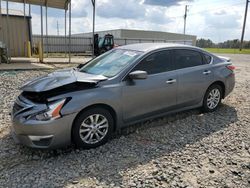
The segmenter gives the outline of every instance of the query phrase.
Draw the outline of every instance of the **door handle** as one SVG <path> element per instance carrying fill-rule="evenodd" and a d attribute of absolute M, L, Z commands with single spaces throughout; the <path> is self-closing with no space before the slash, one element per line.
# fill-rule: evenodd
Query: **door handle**
<path fill-rule="evenodd" d="M 210 70 L 206 70 L 202 73 L 205 75 L 211 74 L 211 71 Z"/>
<path fill-rule="evenodd" d="M 168 79 L 170 80 L 166 81 L 167 84 L 171 84 L 176 83 L 177 80 L 175 79 Z"/>

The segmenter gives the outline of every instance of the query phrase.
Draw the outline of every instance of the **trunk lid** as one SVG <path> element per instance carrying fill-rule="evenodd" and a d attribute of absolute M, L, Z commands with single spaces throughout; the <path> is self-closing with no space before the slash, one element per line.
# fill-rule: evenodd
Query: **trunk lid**
<path fill-rule="evenodd" d="M 231 62 L 231 58 L 222 56 L 218 56 L 219 58 L 227 62 Z"/>

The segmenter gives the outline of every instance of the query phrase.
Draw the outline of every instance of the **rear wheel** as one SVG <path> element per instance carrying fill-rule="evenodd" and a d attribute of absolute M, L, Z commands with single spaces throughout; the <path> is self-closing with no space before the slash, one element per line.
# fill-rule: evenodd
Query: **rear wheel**
<path fill-rule="evenodd" d="M 88 110 L 79 115 L 75 121 L 72 132 L 73 140 L 77 147 L 85 148 L 88 149 L 97 147 L 107 142 L 111 135 L 113 129 L 114 123 L 113 117 L 112 116 L 108 110 L 100 108 L 95 108 Z"/>
<path fill-rule="evenodd" d="M 222 89 L 220 85 L 215 84 L 215 85 L 210 86 L 207 91 L 204 98 L 203 103 L 203 111 L 206 112 L 212 112 L 216 110 L 220 104 L 222 99 Z"/>

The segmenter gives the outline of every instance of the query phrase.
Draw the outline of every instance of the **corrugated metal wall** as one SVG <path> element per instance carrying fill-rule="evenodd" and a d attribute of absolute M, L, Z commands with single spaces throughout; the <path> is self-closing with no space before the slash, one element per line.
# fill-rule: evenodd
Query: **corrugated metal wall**
<path fill-rule="evenodd" d="M 171 40 L 175 41 L 177 40 L 181 41 L 187 40 L 192 41 L 192 45 L 196 45 L 196 36 L 190 35 L 186 35 L 182 34 L 165 32 L 157 31 L 153 31 L 137 30 L 133 30 L 121 29 L 121 34 L 120 38 L 133 38 L 137 39 L 139 38 L 148 39 L 165 40 Z"/>
<path fill-rule="evenodd" d="M 111 34 L 115 37 L 113 38 L 121 38 L 121 29 L 117 29 L 119 30 L 115 30 L 99 31 L 94 32 L 100 36 L 98 37 L 103 37 L 107 34 Z M 74 34 L 74 36 L 81 37 L 92 37 L 93 33 L 91 32 L 87 33 Z"/>
<path fill-rule="evenodd" d="M 66 41 L 64 36 L 48 36 L 48 40 L 45 36 L 44 39 L 44 52 L 55 53 L 59 53 L 68 52 L 69 50 L 68 39 L 67 37 Z M 156 42 L 161 43 L 176 43 L 183 44 L 192 45 L 192 40 L 185 40 L 187 41 L 181 40 L 165 40 L 145 39 L 139 39 L 119 38 L 115 38 L 115 44 L 120 45 L 124 45 L 138 43 L 147 43 L 151 42 L 156 43 Z M 92 50 L 92 38 L 88 37 L 77 37 L 75 36 L 71 38 L 71 52 L 74 53 L 81 53 Z M 39 35 L 33 35 L 33 47 L 36 47 L 41 40 L 41 36 Z"/>
<path fill-rule="evenodd" d="M 29 29 L 29 19 L 31 19 L 27 17 L 24 24 L 24 17 L 16 16 L 9 16 L 9 32 L 7 29 L 7 17 L 6 15 L 2 15 L 2 24 L 1 22 L 2 27 L 0 35 L 0 40 L 4 42 L 7 45 L 9 40 L 9 50 L 11 56 L 14 57 L 23 57 L 27 55 L 27 53 L 25 41 L 29 41 L 30 30 Z M 8 36 L 7 34 L 8 31 Z M 9 35 L 9 39 L 8 38 Z"/>
<path fill-rule="evenodd" d="M 44 45 L 44 52 L 68 52 L 69 50 L 69 38 L 64 39 L 66 38 L 63 36 L 48 36 L 48 39 L 45 35 L 43 39 Z M 76 37 L 71 37 L 71 52 L 78 53 L 84 52 L 87 51 L 91 51 L 92 47 L 91 45 L 92 43 L 92 38 Z M 41 36 L 39 35 L 33 35 L 32 40 L 33 38 L 33 47 L 37 47 L 39 42 L 41 41 Z"/>
<path fill-rule="evenodd" d="M 96 31 L 97 35 L 98 33 L 100 37 L 102 37 L 106 34 L 111 34 L 115 37 L 114 38 L 132 39 L 139 40 L 137 39 L 146 40 L 163 40 L 163 41 L 167 40 L 172 41 L 170 40 L 177 41 L 184 41 L 184 40 L 188 41 L 192 41 L 192 45 L 195 46 L 196 44 L 196 39 L 197 37 L 193 35 L 187 35 L 176 33 L 158 31 L 140 30 L 126 29 L 116 29 L 116 30 Z M 84 37 L 91 37 L 92 35 L 92 33 L 79 33 L 81 34 L 76 34 L 73 36 Z"/>

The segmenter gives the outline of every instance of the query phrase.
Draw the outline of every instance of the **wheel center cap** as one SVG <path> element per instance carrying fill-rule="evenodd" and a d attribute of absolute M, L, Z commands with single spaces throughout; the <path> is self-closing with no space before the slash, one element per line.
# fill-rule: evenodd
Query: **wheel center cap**
<path fill-rule="evenodd" d="M 93 132 L 96 132 L 97 131 L 97 127 L 94 126 L 92 129 Z"/>

